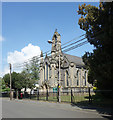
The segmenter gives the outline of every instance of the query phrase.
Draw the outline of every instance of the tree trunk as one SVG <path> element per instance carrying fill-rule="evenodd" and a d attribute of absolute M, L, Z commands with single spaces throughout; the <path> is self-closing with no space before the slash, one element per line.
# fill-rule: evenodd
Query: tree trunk
<path fill-rule="evenodd" d="M 18 99 L 18 88 L 16 91 L 16 99 Z"/>
<path fill-rule="evenodd" d="M 31 88 L 30 95 L 30 100 L 32 95 L 32 90 Z"/>
<path fill-rule="evenodd" d="M 25 86 L 24 94 L 24 98 L 26 98 L 26 88 Z"/>

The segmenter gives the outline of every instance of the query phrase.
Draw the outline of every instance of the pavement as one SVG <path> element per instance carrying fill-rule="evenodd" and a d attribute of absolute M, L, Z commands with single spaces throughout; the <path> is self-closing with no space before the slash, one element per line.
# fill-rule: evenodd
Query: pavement
<path fill-rule="evenodd" d="M 73 106 L 69 104 L 63 103 L 59 103 L 47 102 L 41 101 L 25 100 L 14 100 L 10 101 L 9 98 L 3 98 L 2 101 L 2 118 L 95 118 L 97 119 L 102 118 L 106 120 L 107 120 L 111 119 L 111 115 L 107 114 L 100 114 L 97 110 L 88 108 L 84 108 L 73 105 L 75 106 Z"/>

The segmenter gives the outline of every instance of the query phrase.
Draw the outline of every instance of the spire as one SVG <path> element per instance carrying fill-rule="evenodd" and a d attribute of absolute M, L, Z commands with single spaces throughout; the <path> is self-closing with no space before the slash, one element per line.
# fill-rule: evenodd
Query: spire
<path fill-rule="evenodd" d="M 43 52 L 41 51 L 40 58 L 41 56 L 40 62 L 41 67 L 43 63 Z"/>
<path fill-rule="evenodd" d="M 40 57 L 43 57 L 43 52 L 41 51 Z"/>
<path fill-rule="evenodd" d="M 47 52 L 46 54 L 46 59 L 47 57 Z"/>
<path fill-rule="evenodd" d="M 57 32 L 57 29 L 55 29 L 54 35 L 59 36 L 61 35 Z"/>
<path fill-rule="evenodd" d="M 58 29 L 55 29 L 55 33 L 58 33 L 57 30 Z"/>
<path fill-rule="evenodd" d="M 54 52 L 59 50 L 60 49 L 61 51 L 61 41 L 60 37 L 61 37 L 59 33 L 58 34 L 57 30 L 56 28 L 52 38 L 52 47 L 51 52 Z"/>

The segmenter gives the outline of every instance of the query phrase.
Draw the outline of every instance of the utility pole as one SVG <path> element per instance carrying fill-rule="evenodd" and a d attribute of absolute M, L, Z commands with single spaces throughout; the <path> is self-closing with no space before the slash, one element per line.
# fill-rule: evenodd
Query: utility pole
<path fill-rule="evenodd" d="M 10 71 L 10 99 L 11 101 L 13 97 L 12 88 L 12 83 L 11 72 L 12 68 L 11 63 L 9 63 Z"/>
<path fill-rule="evenodd" d="M 58 90 L 59 93 L 59 104 L 61 101 L 61 86 L 60 82 L 61 84 L 60 73 L 60 48 L 59 51 L 59 87 L 58 85 L 59 89 L 58 87 L 59 91 Z"/>

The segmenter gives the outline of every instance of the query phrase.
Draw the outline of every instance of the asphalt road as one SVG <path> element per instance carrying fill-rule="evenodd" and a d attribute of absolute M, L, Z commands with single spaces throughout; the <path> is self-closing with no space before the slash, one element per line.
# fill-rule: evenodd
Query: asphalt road
<path fill-rule="evenodd" d="M 102 118 L 102 117 L 99 113 L 95 111 L 85 110 L 79 108 L 75 106 L 74 107 L 69 104 L 65 104 L 53 103 L 37 101 L 25 100 L 14 100 L 10 101 L 9 99 L 2 99 L 2 118 Z"/>

